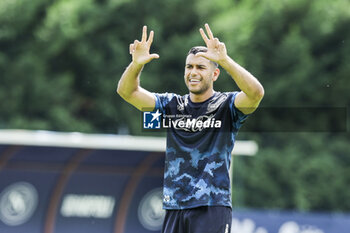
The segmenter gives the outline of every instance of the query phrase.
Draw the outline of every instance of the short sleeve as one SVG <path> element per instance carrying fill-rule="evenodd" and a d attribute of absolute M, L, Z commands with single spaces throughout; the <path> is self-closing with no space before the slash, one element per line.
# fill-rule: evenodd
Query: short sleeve
<path fill-rule="evenodd" d="M 169 103 L 175 96 L 175 94 L 171 93 L 153 93 L 153 94 L 155 97 L 155 106 L 154 111 L 158 110 L 164 114 L 166 114 L 166 107 Z"/>
<path fill-rule="evenodd" d="M 241 112 L 238 108 L 237 109 L 234 103 L 236 97 L 239 92 L 232 92 L 228 95 L 230 96 L 229 106 L 231 114 L 231 117 L 233 120 L 232 124 L 235 129 L 238 130 L 242 125 L 245 121 L 249 115 L 250 114 L 245 114 Z"/>

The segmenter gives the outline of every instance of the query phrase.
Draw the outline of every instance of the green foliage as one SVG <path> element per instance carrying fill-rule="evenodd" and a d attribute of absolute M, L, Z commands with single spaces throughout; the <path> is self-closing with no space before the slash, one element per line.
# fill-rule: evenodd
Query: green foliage
<path fill-rule="evenodd" d="M 349 7 L 348 1 L 338 0 L 331 3 L 327 1 L 302 1 L 297 1 L 247 1 L 238 5 L 235 9 L 223 15 L 216 20 L 217 26 L 223 21 L 229 21 L 235 23 L 222 25 L 221 30 L 226 41 L 231 41 L 232 48 L 231 53 L 237 54 L 238 60 L 263 82 L 267 94 L 264 99 L 263 105 L 272 105 L 295 106 L 306 105 L 311 106 L 316 105 L 330 105 L 343 106 L 349 104 L 349 93 L 345 93 L 344 87 L 350 85 L 346 74 L 350 71 L 348 65 L 350 45 L 345 42 L 350 36 L 350 32 L 347 26 L 350 20 L 349 11 L 343 10 Z"/>
<path fill-rule="evenodd" d="M 322 211 L 328 210 L 339 211 L 348 211 L 350 208 L 348 198 L 349 194 L 345 189 L 348 179 L 350 158 L 348 153 L 350 146 L 345 142 L 350 138 L 343 135 L 335 135 L 308 133 L 289 134 L 283 133 L 269 136 L 269 139 L 276 139 L 275 145 L 269 147 L 265 147 L 255 158 L 249 158 L 237 157 L 234 161 L 235 174 L 234 179 L 237 184 L 235 192 L 235 202 L 240 206 L 267 208 L 290 209 L 297 209 L 305 211 L 313 210 Z"/>
<path fill-rule="evenodd" d="M 348 107 L 350 103 L 349 80 L 350 32 L 350 3 L 346 0 L 325 1 L 285 0 L 249 0 L 241 1 L 219 0 L 155 0 L 151 1 L 131 0 L 60 0 L 54 1 L 34 0 L 30 1 L 1 0 L 0 8 L 0 128 L 15 128 L 106 133 L 118 133 L 145 134 L 141 129 L 141 113 L 121 99 L 115 92 L 119 78 L 131 60 L 128 50 L 130 43 L 141 37 L 141 29 L 144 24 L 156 32 L 152 50 L 160 55 L 160 59 L 153 61 L 145 67 L 141 79 L 142 86 L 150 91 L 163 92 L 188 93 L 183 81 L 184 63 L 187 52 L 192 46 L 204 44 L 197 30 L 208 22 L 216 36 L 225 42 L 230 56 L 256 76 L 264 84 L 265 96 L 260 108 L 268 106 L 327 106 Z M 243 207 L 278 208 L 286 209 L 350 211 L 350 193 L 346 188 L 350 181 L 349 134 L 289 133 L 241 133 L 238 139 L 254 139 L 260 143 L 259 153 L 253 158 L 235 158 L 234 191 L 235 205 Z M 222 91 L 238 90 L 235 83 L 225 72 L 221 72 L 220 78 L 215 84 L 215 89 Z M 261 124 L 267 123 L 270 119 L 262 119 Z"/>
<path fill-rule="evenodd" d="M 258 77 L 264 86 L 266 94 L 260 108 L 267 106 L 277 107 L 300 106 L 320 107 L 324 106 L 349 107 L 350 93 L 346 91 L 350 85 L 348 77 L 350 70 L 348 63 L 350 52 L 350 31 L 348 27 L 350 21 L 349 2 L 341 0 L 332 2 L 324 1 L 274 1 L 244 1 L 220 15 L 213 17 L 213 26 L 226 43 L 232 57 Z M 348 192 L 344 190 L 349 180 L 350 148 L 347 142 L 350 138 L 348 133 L 334 134 L 309 133 L 305 135 L 301 133 L 281 133 L 270 134 L 244 133 L 242 138 L 259 140 L 260 152 L 253 158 L 236 157 L 234 161 L 234 201 L 236 206 L 249 207 L 309 210 L 318 210 L 349 211 Z M 261 119 L 260 124 L 268 123 L 269 119 Z M 325 118 L 320 124 L 326 124 Z M 313 116 L 307 116 L 311 121 Z"/>

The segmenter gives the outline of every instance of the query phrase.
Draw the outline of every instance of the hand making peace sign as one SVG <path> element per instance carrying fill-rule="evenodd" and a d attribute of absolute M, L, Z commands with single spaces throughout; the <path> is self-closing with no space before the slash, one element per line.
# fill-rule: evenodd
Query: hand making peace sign
<path fill-rule="evenodd" d="M 151 31 L 147 41 L 147 25 L 143 27 L 142 37 L 141 41 L 135 40 L 134 43 L 130 44 L 130 48 L 129 49 L 132 56 L 132 61 L 140 65 L 144 65 L 152 60 L 156 58 L 160 58 L 158 54 L 150 54 L 150 48 L 153 41 L 154 32 L 152 31 Z"/>
<path fill-rule="evenodd" d="M 205 42 L 208 49 L 208 51 L 204 53 L 205 52 L 200 52 L 195 55 L 197 56 L 201 56 L 205 58 L 215 62 L 219 64 L 227 58 L 227 52 L 225 44 L 222 42 L 220 42 L 218 38 L 214 37 L 212 32 L 208 24 L 205 24 L 205 26 L 209 39 L 206 34 L 202 28 L 199 30 L 202 37 Z"/>

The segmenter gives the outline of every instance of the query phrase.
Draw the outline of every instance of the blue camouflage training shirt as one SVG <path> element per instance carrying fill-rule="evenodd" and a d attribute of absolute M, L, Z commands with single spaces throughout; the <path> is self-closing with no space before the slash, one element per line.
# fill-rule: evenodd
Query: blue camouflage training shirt
<path fill-rule="evenodd" d="M 168 128 L 167 133 L 167 143 L 164 176 L 163 203 L 164 209 L 184 209 L 202 206 L 227 206 L 231 207 L 231 188 L 229 174 L 231 155 L 237 132 L 243 122 L 247 116 L 242 113 L 235 107 L 234 102 L 236 96 L 238 92 L 215 92 L 213 96 L 204 102 L 198 103 L 191 102 L 190 98 L 188 94 L 183 96 L 169 93 L 160 94 L 154 93 L 156 101 L 155 110 L 159 110 L 163 116 L 163 127 Z"/>

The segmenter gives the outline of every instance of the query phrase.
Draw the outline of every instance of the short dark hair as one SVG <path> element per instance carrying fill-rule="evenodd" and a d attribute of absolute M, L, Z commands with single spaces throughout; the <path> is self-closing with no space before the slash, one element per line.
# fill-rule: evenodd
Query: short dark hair
<path fill-rule="evenodd" d="M 203 46 L 194 46 L 196 47 L 192 47 L 189 51 L 187 55 L 187 56 L 191 54 L 195 55 L 200 52 L 204 52 L 204 53 L 208 51 L 208 48 Z M 211 61 L 209 61 L 213 63 L 216 68 L 218 68 L 219 65 L 215 62 Z"/>

